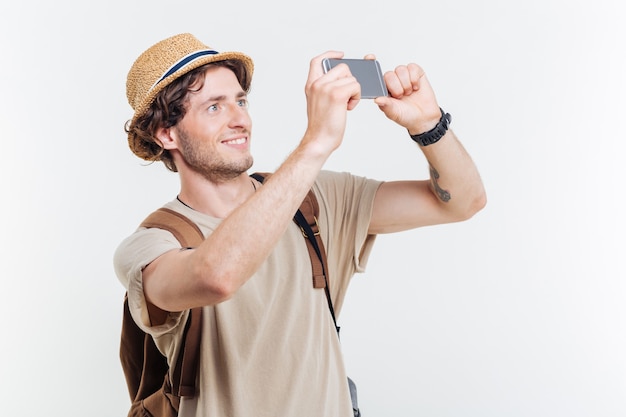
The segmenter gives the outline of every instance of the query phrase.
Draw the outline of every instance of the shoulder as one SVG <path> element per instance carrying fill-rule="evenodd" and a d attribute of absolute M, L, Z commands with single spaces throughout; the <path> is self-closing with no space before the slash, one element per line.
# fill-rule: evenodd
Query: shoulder
<path fill-rule="evenodd" d="M 155 259 L 167 251 L 182 247 L 177 240 L 169 231 L 156 228 L 138 228 L 134 233 L 123 239 L 114 252 L 113 261 L 115 272 L 121 282 L 127 288 L 130 277 L 140 273 L 145 267 Z"/>
<path fill-rule="evenodd" d="M 127 287 L 129 277 L 139 273 L 146 266 L 155 259 L 167 251 L 182 247 L 173 234 L 166 230 L 157 228 L 148 228 L 140 226 L 141 220 L 135 230 L 121 241 L 115 250 L 113 258 L 113 262 L 116 274 L 122 283 Z M 162 206 L 181 213 L 180 208 L 173 201 Z M 182 212 L 182 214 L 187 215 L 187 213 Z"/>

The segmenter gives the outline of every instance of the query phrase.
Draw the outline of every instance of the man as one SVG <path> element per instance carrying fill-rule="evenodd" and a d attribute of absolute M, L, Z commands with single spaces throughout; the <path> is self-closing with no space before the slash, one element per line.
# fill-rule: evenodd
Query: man
<path fill-rule="evenodd" d="M 177 352 L 188 309 L 202 305 L 204 318 L 197 396 L 181 400 L 180 416 L 352 416 L 352 409 L 340 346 L 323 290 L 312 288 L 309 256 L 301 232 L 291 219 L 309 190 L 313 187 L 320 205 L 319 225 L 328 257 L 331 295 L 338 314 L 352 274 L 363 271 L 376 234 L 468 219 L 483 207 L 487 200 L 475 165 L 448 126 L 450 119 L 440 108 L 423 70 L 416 64 L 402 65 L 384 75 L 389 96 L 374 99 L 384 115 L 409 131 L 430 164 L 430 180 L 385 182 L 322 170 L 326 160 L 342 143 L 348 111 L 354 109 L 360 101 L 360 86 L 345 64 L 323 73 L 322 59 L 343 57 L 341 52 L 329 51 L 311 59 L 306 87 L 308 125 L 298 146 L 262 185 L 248 175 L 253 162 L 250 150 L 252 136 L 247 96 L 253 71 L 252 59 L 239 52 L 218 53 L 189 34 L 180 34 L 157 43 L 137 58 L 128 75 L 127 94 L 135 113 L 126 129 L 131 150 L 144 160 L 162 160 L 169 169 L 179 173 L 181 184 L 179 195 L 165 206 L 187 216 L 200 226 L 207 239 L 195 249 L 183 249 L 167 230 L 140 228 L 119 245 L 114 259 L 117 275 L 128 290 L 130 308 L 136 322 L 151 335 L 171 363 Z"/>

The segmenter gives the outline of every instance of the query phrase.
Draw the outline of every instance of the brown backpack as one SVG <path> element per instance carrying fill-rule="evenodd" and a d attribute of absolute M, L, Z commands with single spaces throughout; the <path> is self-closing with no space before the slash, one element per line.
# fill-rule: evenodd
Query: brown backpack
<path fill-rule="evenodd" d="M 170 381 L 168 361 L 157 348 L 152 337 L 139 328 L 131 316 L 125 294 L 120 347 L 120 358 L 131 401 L 131 407 L 127 417 L 177 417 L 181 397 L 193 397 L 196 393 L 195 386 L 199 352 L 202 315 L 201 308 L 191 309 L 184 333 L 180 354 L 177 358 Z M 317 221 L 319 206 L 314 194 L 311 189 L 293 219 L 301 228 L 311 256 L 313 287 L 327 289 L 326 255 L 319 233 Z M 141 227 L 155 227 L 170 231 L 177 239 L 182 247 L 196 247 L 204 240 L 204 236 L 196 224 L 180 213 L 163 207 L 153 212 L 141 223 Z M 261 182 L 268 174 L 254 173 L 253 177 Z M 329 305 L 334 318 L 334 312 L 329 298 Z"/>

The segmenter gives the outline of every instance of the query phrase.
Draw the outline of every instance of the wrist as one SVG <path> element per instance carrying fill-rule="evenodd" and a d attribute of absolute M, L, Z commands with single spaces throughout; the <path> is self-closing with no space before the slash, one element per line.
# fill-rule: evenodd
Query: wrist
<path fill-rule="evenodd" d="M 424 114 L 418 119 L 414 120 L 412 124 L 406 126 L 409 135 L 414 136 L 427 132 L 433 129 L 439 122 L 441 118 L 442 114 L 441 108 L 437 107 L 435 112 L 429 112 L 429 114 Z"/>
<path fill-rule="evenodd" d="M 445 134 L 448 130 L 451 122 L 451 116 L 449 113 L 445 113 L 440 107 L 441 116 L 439 120 L 435 126 L 431 129 L 422 133 L 412 135 L 409 130 L 409 137 L 421 146 L 427 146 L 435 143 L 441 139 Z"/>
<path fill-rule="evenodd" d="M 333 149 L 324 138 L 318 136 L 314 136 L 306 133 L 295 150 L 292 152 L 291 156 L 299 161 L 298 163 L 307 166 L 322 166 L 333 152 Z"/>

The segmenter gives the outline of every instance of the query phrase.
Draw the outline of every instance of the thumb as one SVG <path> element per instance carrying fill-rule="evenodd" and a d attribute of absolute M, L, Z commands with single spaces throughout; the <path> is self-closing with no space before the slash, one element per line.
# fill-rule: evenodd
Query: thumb
<path fill-rule="evenodd" d="M 397 113 L 396 109 L 396 102 L 391 97 L 385 96 L 381 96 L 374 99 L 374 102 L 379 108 L 386 116 L 388 118 L 394 121 L 398 118 L 394 115 Z"/>

